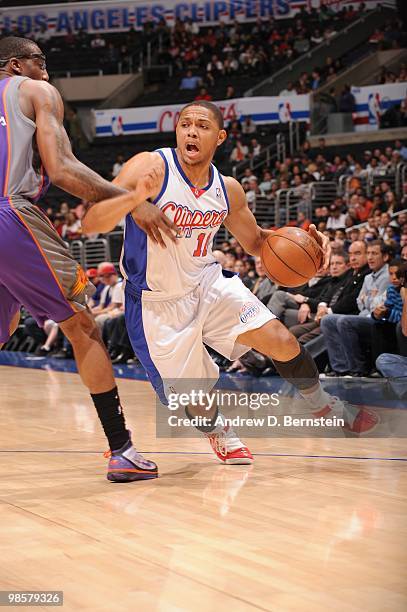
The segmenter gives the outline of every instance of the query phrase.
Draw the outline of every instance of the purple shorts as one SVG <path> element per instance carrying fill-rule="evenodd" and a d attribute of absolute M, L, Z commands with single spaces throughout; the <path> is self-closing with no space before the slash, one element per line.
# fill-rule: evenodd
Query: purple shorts
<path fill-rule="evenodd" d="M 47 318 L 60 322 L 72 317 L 77 312 L 86 308 L 86 296 L 94 293 L 94 286 L 89 282 L 83 269 L 74 259 L 48 219 L 38 208 L 19 196 L 10 198 L 0 198 L 0 343 L 6 342 L 10 336 L 10 324 L 13 317 L 23 305 L 42 327 Z"/>

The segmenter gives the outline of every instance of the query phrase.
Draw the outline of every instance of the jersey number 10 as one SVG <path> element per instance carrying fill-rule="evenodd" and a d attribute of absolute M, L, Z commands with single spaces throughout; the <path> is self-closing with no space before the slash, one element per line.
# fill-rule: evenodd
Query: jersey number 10
<path fill-rule="evenodd" d="M 197 242 L 197 246 L 193 254 L 194 257 L 205 257 L 207 254 L 207 250 L 208 246 L 212 233 L 210 233 L 207 235 L 204 233 L 202 233 L 198 235 Z"/>

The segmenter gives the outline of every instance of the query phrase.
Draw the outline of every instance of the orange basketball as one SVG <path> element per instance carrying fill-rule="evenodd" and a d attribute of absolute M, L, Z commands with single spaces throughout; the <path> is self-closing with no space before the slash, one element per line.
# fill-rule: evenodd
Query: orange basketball
<path fill-rule="evenodd" d="M 284 227 L 277 230 L 264 241 L 261 251 L 261 260 L 268 276 L 273 282 L 286 287 L 296 287 L 304 284 L 315 275 L 322 265 L 323 259 L 323 253 L 321 248 L 315 240 L 305 231 L 301 229 L 292 227 Z"/>

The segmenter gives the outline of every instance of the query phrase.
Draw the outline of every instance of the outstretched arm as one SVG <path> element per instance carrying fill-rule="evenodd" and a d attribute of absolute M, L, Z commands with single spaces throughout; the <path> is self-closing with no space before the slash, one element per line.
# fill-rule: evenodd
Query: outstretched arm
<path fill-rule="evenodd" d="M 260 228 L 253 214 L 248 207 L 244 190 L 238 181 L 231 177 L 224 177 L 225 186 L 227 191 L 230 204 L 230 211 L 225 222 L 226 227 L 238 241 L 246 252 L 254 256 L 260 256 L 261 248 L 263 242 L 273 231 Z M 321 246 L 324 253 L 324 261 L 323 268 L 328 269 L 331 250 L 329 239 L 316 229 L 315 225 L 311 224 L 309 228 L 309 233 L 318 243 Z"/>
<path fill-rule="evenodd" d="M 82 163 L 73 155 L 69 139 L 63 125 L 64 109 L 60 94 L 53 86 L 45 82 L 27 80 L 21 86 L 22 93 L 27 96 L 33 107 L 37 129 L 36 138 L 41 159 L 47 173 L 54 184 L 71 194 L 88 201 L 97 201 L 102 199 L 117 196 L 125 190 L 107 181 Z"/>

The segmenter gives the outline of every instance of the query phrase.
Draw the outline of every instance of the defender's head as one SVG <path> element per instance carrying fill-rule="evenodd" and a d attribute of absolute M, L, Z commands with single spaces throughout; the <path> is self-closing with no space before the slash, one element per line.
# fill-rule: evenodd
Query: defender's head
<path fill-rule="evenodd" d="M 10 36 L 0 40 L 0 71 L 6 73 L 10 76 L 25 76 L 35 80 L 43 80 L 48 81 L 49 77 L 46 68 L 46 58 L 36 43 L 32 40 L 20 37 Z"/>
<path fill-rule="evenodd" d="M 219 108 L 214 104 L 205 100 L 190 102 L 181 110 L 176 129 L 177 147 L 185 164 L 194 165 L 211 162 L 217 147 L 223 143 L 227 135 L 224 128 L 223 115 Z"/>

